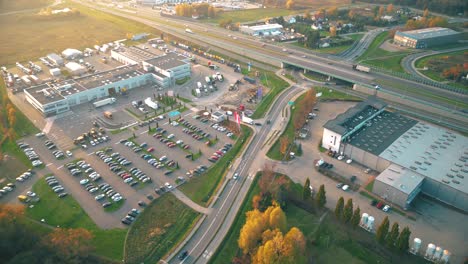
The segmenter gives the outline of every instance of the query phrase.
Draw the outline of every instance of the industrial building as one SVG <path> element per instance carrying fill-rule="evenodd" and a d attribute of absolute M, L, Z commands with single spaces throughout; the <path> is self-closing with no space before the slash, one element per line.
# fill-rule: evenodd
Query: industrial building
<path fill-rule="evenodd" d="M 279 24 L 263 24 L 265 25 L 247 26 L 241 26 L 239 30 L 243 33 L 254 36 L 266 36 L 273 35 L 273 36 L 282 34 L 283 26 Z"/>
<path fill-rule="evenodd" d="M 122 48 L 117 51 L 112 50 L 111 55 L 114 59 L 124 64 L 124 65 L 105 72 L 100 72 L 56 83 L 47 83 L 32 87 L 24 90 L 27 101 L 45 116 L 50 116 L 69 111 L 72 106 L 94 101 L 107 96 L 113 95 L 145 85 L 157 85 L 165 88 L 175 84 L 176 80 L 183 78 L 187 76 L 191 76 L 191 66 L 186 57 L 180 56 L 175 53 L 164 54 L 159 56 L 142 49 L 134 47 Z M 81 75 L 87 69 L 75 62 L 67 62 L 66 67 L 71 74 L 76 75 Z M 58 72 L 51 75 L 60 74 L 60 69 Z"/>
<path fill-rule="evenodd" d="M 394 38 L 394 43 L 403 46 L 419 49 L 428 48 L 445 44 L 456 43 L 460 38 L 462 34 L 449 28 L 433 27 L 434 28 L 429 28 L 407 31 L 396 31 Z"/>
<path fill-rule="evenodd" d="M 429 124 L 411 119 L 394 112 L 386 111 L 386 104 L 375 97 L 371 97 L 349 109 L 324 125 L 322 143 L 323 147 L 347 156 L 355 162 L 382 173 L 375 180 L 373 192 L 385 199 L 404 208 L 408 208 L 412 200 L 420 193 L 430 196 L 452 206 L 468 212 L 468 139 L 463 135 Z"/>
<path fill-rule="evenodd" d="M 62 53 L 62 55 L 65 59 L 70 60 L 78 59 L 83 57 L 83 53 L 80 51 L 76 49 L 75 49 L 67 48 L 69 49 L 65 49 Z"/>
<path fill-rule="evenodd" d="M 50 53 L 52 54 L 48 54 L 47 57 L 48 59 L 57 65 L 61 66 L 62 64 L 63 66 L 64 62 L 63 58 L 59 55 L 55 53 Z"/>

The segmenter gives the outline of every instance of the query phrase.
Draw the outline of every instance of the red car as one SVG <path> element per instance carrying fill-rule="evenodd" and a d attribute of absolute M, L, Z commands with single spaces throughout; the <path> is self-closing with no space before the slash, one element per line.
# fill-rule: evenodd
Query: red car
<path fill-rule="evenodd" d="M 146 150 L 149 152 L 153 152 L 154 151 L 154 147 L 151 147 Z"/>
<path fill-rule="evenodd" d="M 384 203 L 380 202 L 375 206 L 379 209 L 381 209 L 384 205 Z"/>

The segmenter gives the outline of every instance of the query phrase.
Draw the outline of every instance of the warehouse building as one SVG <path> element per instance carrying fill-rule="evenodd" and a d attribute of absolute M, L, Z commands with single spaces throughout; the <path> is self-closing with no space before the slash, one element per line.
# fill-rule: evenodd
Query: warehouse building
<path fill-rule="evenodd" d="M 283 26 L 279 24 L 264 24 L 266 25 L 246 26 L 241 26 L 239 30 L 243 33 L 254 36 L 265 36 L 274 35 L 278 35 L 282 34 Z"/>
<path fill-rule="evenodd" d="M 434 27 L 433 28 L 429 28 L 407 31 L 396 31 L 394 38 L 394 43 L 403 46 L 419 49 L 428 48 L 441 45 L 453 43 L 457 42 L 461 38 L 461 33 L 448 28 Z"/>
<path fill-rule="evenodd" d="M 63 66 L 64 62 L 63 58 L 59 55 L 55 53 L 50 53 L 52 54 L 48 54 L 47 57 L 48 59 L 57 65 L 61 66 L 62 64 Z"/>
<path fill-rule="evenodd" d="M 323 147 L 347 156 L 354 161 L 381 173 L 376 179 L 373 192 L 383 198 L 404 208 L 408 208 L 412 200 L 420 193 L 430 196 L 452 206 L 468 212 L 468 140 L 465 136 L 425 123 L 386 110 L 386 104 L 374 97 L 370 97 L 369 99 L 356 105 L 325 124 L 322 142 Z"/>
<path fill-rule="evenodd" d="M 67 48 L 69 49 L 65 49 L 62 53 L 62 55 L 65 59 L 70 60 L 78 59 L 83 57 L 83 53 L 80 51 L 76 49 L 75 49 Z"/>
<path fill-rule="evenodd" d="M 102 72 L 56 83 L 47 83 L 29 88 L 24 90 L 26 100 L 35 108 L 45 116 L 51 116 L 69 111 L 70 107 L 81 104 L 98 100 L 98 99 L 121 93 L 122 89 L 130 90 L 144 85 L 152 83 L 152 74 L 141 71 L 137 65 L 120 67 L 106 72 Z"/>
<path fill-rule="evenodd" d="M 65 67 L 72 76 L 78 76 L 83 74 L 87 72 L 87 69 L 83 66 L 75 62 L 69 62 L 65 64 Z"/>

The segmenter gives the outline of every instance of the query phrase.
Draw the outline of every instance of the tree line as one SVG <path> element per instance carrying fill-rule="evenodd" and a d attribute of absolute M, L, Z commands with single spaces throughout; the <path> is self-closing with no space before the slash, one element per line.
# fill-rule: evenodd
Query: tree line
<path fill-rule="evenodd" d="M 175 10 L 177 16 L 189 17 L 196 16 L 202 17 L 215 18 L 221 10 L 215 8 L 215 7 L 207 3 L 191 4 L 185 3 L 180 4 L 176 5 Z"/>
<path fill-rule="evenodd" d="M 467 15 L 468 9 L 467 2 L 463 0 L 362 0 L 362 2 L 365 2 L 379 4 L 393 4 L 401 6 L 407 6 L 414 7 L 419 9 L 423 9 L 438 10 L 436 12 L 451 15 L 456 15 L 461 14 L 465 16 Z"/>
<path fill-rule="evenodd" d="M 0 107 L 0 161 L 4 160 L 4 155 L 3 155 L 1 146 L 8 140 L 14 141 L 17 135 L 14 128 L 16 124 L 16 109 L 8 98 L 5 92 L 2 96 Z"/>

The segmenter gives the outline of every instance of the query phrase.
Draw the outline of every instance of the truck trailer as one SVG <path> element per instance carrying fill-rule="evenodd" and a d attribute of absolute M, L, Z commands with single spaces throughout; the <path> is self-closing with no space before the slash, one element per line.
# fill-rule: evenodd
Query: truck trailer
<path fill-rule="evenodd" d="M 353 69 L 359 71 L 367 73 L 369 73 L 371 69 L 368 67 L 360 65 L 353 65 Z"/>
<path fill-rule="evenodd" d="M 94 102 L 93 104 L 96 108 L 110 104 L 112 104 L 116 102 L 116 98 L 112 97 L 111 98 L 107 98 L 99 101 Z"/>
<path fill-rule="evenodd" d="M 256 82 L 256 80 L 247 76 L 244 76 L 243 79 L 252 84 L 255 84 Z"/>

